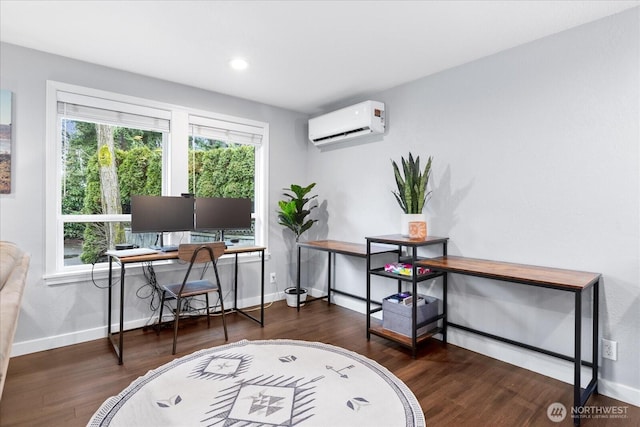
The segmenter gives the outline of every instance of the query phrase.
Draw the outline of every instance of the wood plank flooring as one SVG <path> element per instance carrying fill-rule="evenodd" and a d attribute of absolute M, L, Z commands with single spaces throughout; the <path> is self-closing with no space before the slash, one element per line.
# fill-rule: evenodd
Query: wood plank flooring
<path fill-rule="evenodd" d="M 408 349 L 376 336 L 366 340 L 364 315 L 319 301 L 308 304 L 298 312 L 280 300 L 265 311 L 265 328 L 238 314 L 228 315 L 229 341 L 285 338 L 324 342 L 352 350 L 377 361 L 405 382 L 417 397 L 424 411 L 428 426 L 534 426 L 573 425 L 569 417 L 561 423 L 552 423 L 547 416 L 547 407 L 554 402 L 561 402 L 569 409 L 572 402 L 572 386 L 458 347 L 431 340 L 421 348 L 415 361 Z M 119 366 L 107 338 L 85 343 L 12 358 L 0 406 L 0 426 L 84 426 L 102 402 L 111 396 L 117 394 L 136 378 L 174 358 L 171 354 L 172 330 L 166 329 L 158 336 L 152 331 L 135 330 L 125 333 L 124 365 Z M 204 319 L 181 322 L 177 358 L 199 349 L 224 344 L 220 317 L 215 317 L 209 330 Z M 582 419 L 582 426 L 640 426 L 640 408 L 596 394 L 589 400 L 588 405 L 602 407 L 623 407 L 626 413 L 623 419 Z"/>

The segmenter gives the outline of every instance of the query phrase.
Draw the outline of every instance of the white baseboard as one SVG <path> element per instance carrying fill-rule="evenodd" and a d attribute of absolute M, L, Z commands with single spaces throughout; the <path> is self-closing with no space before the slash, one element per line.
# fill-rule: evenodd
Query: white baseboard
<path fill-rule="evenodd" d="M 12 348 L 11 357 L 14 357 L 76 344 L 108 337 L 107 336 L 107 325 L 99 327 L 83 330 L 71 333 L 63 334 L 32 340 L 18 342 L 14 342 Z M 125 322 L 124 327 L 124 331 L 141 328 L 154 323 L 158 316 L 151 318 L 146 317 Z M 260 305 L 260 296 L 238 300 L 238 307 L 250 307 Z M 271 302 L 284 298 L 278 293 L 276 294 L 265 294 L 265 306 Z M 119 331 L 119 324 L 112 324 L 112 331 Z M 225 297 L 225 305 L 229 304 Z"/>
<path fill-rule="evenodd" d="M 598 392 L 601 394 L 626 403 L 636 406 L 640 406 L 640 390 L 621 384 L 613 382 L 600 378 L 598 385 Z"/>
<path fill-rule="evenodd" d="M 536 352 L 528 350 L 453 328 L 448 328 L 447 335 L 447 341 L 452 344 L 484 355 L 555 379 L 573 385 L 573 363 L 562 360 Z M 635 406 L 640 406 L 640 390 L 598 377 L 598 393 Z M 587 386 L 591 378 L 591 369 L 583 366 L 581 374 L 583 388 Z"/>

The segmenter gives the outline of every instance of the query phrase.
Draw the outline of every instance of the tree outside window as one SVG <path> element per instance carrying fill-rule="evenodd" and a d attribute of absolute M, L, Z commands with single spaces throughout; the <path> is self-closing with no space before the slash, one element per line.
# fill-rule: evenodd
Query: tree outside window
<path fill-rule="evenodd" d="M 163 133 L 95 123 L 62 119 L 63 138 L 62 215 L 118 215 L 130 213 L 130 198 L 132 194 L 153 195 L 161 195 Z M 127 231 L 129 224 L 124 222 L 66 222 L 64 226 L 65 265 L 94 263 L 106 249 L 113 248 L 115 244 L 127 241 Z"/>
<path fill-rule="evenodd" d="M 200 137 L 191 136 L 190 141 L 189 170 L 189 192 L 199 197 L 247 198 L 254 201 L 255 173 L 255 146 L 232 143 Z M 226 239 L 237 239 L 249 243 L 255 243 L 253 224 L 251 230 L 224 230 Z M 201 241 L 220 240 L 220 231 L 202 232 L 200 231 L 191 235 L 193 241 Z"/>

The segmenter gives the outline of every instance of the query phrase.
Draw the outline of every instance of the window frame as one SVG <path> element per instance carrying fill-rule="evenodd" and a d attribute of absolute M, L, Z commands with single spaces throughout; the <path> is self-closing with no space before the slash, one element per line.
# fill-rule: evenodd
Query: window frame
<path fill-rule="evenodd" d="M 94 266 L 87 264 L 76 266 L 63 266 L 64 236 L 63 230 L 65 222 L 98 222 L 111 221 L 115 222 L 130 221 L 130 215 L 125 214 L 113 215 L 62 215 L 62 199 L 61 188 L 62 182 L 60 126 L 59 122 L 58 105 L 59 98 L 66 95 L 75 96 L 79 99 L 93 100 L 104 105 L 125 105 L 142 110 L 149 109 L 168 111 L 170 116 L 170 128 L 166 144 L 163 148 L 163 166 L 162 195 L 178 195 L 187 192 L 189 180 L 188 163 L 190 125 L 190 116 L 203 117 L 216 123 L 230 126 L 230 130 L 251 128 L 261 133 L 261 143 L 255 144 L 254 197 L 255 245 L 268 247 L 268 179 L 269 127 L 268 123 L 136 97 L 54 81 L 48 79 L 46 91 L 46 143 L 45 192 L 45 272 L 44 279 L 47 284 L 60 284 L 78 281 L 79 276 L 86 276 L 96 270 L 101 277 L 108 269 L 108 263 L 101 263 Z M 247 258 L 258 257 L 248 253 Z"/>

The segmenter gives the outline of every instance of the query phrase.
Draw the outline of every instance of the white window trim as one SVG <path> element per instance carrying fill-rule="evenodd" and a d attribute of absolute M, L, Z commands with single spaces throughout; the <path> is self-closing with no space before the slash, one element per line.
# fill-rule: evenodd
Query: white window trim
<path fill-rule="evenodd" d="M 91 265 L 64 267 L 59 256 L 64 247 L 63 234 L 60 229 L 64 217 L 61 213 L 61 195 L 57 187 L 61 177 L 60 158 L 59 154 L 61 150 L 58 134 L 57 105 L 59 92 L 73 93 L 77 100 L 84 97 L 99 98 L 106 105 L 136 105 L 142 109 L 149 108 L 165 110 L 171 112 L 171 130 L 167 152 L 165 168 L 168 180 L 163 180 L 162 192 L 166 195 L 180 195 L 188 190 L 188 154 L 189 116 L 203 117 L 220 123 L 262 131 L 262 141 L 256 152 L 255 176 L 261 177 L 255 184 L 255 237 L 256 245 L 268 247 L 268 203 L 269 127 L 268 123 L 135 97 L 54 81 L 47 81 L 46 92 L 46 134 L 45 203 L 45 270 L 44 279 L 46 284 L 53 285 L 75 282 L 90 273 Z M 49 190 L 48 183 L 56 183 L 56 191 Z M 122 215 L 122 220 L 130 221 L 130 215 Z M 82 221 L 82 216 L 75 216 L 74 221 Z M 259 260 L 259 256 L 247 255 L 248 259 L 254 257 Z M 96 220 L 97 216 L 91 216 L 91 220 Z M 184 141 L 181 145 L 174 141 Z M 116 216 L 108 216 L 112 221 Z M 104 268 L 96 266 L 100 271 Z"/>

